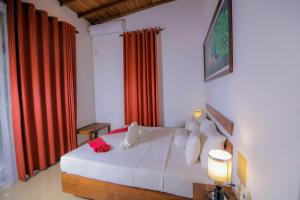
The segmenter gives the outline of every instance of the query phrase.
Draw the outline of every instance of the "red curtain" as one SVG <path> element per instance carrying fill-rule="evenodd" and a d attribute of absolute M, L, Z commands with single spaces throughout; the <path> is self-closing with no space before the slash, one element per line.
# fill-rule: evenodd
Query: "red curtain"
<path fill-rule="evenodd" d="M 157 31 L 156 29 L 146 29 L 141 31 L 130 32 L 124 33 L 123 37 L 124 53 L 124 90 L 125 124 L 129 124 L 134 121 L 138 122 L 138 124 L 145 126 L 158 126 L 159 124 L 158 92 L 158 75 L 157 52 L 157 41 L 156 37 Z"/>
<path fill-rule="evenodd" d="M 76 33 L 74 27 L 64 22 L 58 22 L 57 18 L 48 16 L 46 12 L 35 10 L 34 4 L 22 3 L 18 0 L 10 0 L 7 5 L 10 72 L 12 113 L 17 166 L 20 180 L 26 180 L 27 175 L 32 176 L 35 170 L 42 170 L 55 163 L 65 153 L 75 148 L 77 144 L 76 137 L 76 64 L 75 60 L 76 52 L 75 41 Z"/>

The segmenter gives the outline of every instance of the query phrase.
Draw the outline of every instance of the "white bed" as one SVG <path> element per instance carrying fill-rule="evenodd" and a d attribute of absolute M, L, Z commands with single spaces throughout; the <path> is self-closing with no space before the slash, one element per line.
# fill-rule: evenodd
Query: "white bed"
<path fill-rule="evenodd" d="M 185 150 L 180 148 L 176 147 L 174 143 L 172 142 L 168 159 L 164 175 L 164 192 L 191 198 L 192 197 L 193 183 L 212 183 L 212 181 L 208 178 L 207 174 L 207 170 L 201 167 L 199 162 L 193 165 L 188 165 L 185 160 Z"/>
<path fill-rule="evenodd" d="M 84 145 L 77 149 L 64 155 L 61 159 L 61 171 L 67 173 L 112 183 L 164 192 L 190 198 L 192 197 L 192 182 L 211 183 L 207 176 L 206 169 L 200 168 L 200 163 L 191 166 L 186 164 L 184 156 L 184 149 L 177 148 L 173 143 L 173 138 L 176 128 L 144 128 L 145 133 L 136 146 L 125 150 L 119 148 L 121 141 L 124 140 L 125 134 L 106 135 L 102 136 L 105 141 L 111 145 L 113 149 L 106 153 L 96 153 L 90 148 L 88 144 Z"/>

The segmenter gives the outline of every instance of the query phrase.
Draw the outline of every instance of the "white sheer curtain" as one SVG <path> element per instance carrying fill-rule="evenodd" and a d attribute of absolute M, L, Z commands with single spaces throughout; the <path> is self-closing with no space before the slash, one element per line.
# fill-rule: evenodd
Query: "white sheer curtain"
<path fill-rule="evenodd" d="M 0 1 L 0 188 L 6 187 L 8 186 L 17 180 L 17 174 L 14 149 L 13 134 L 11 122 L 10 97 L 9 88 L 9 74 L 8 57 L 7 38 L 6 9 L 6 5 Z"/>

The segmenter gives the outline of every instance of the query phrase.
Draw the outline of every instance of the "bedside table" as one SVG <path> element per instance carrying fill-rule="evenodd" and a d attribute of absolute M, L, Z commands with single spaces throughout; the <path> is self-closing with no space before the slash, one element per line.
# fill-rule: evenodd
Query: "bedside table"
<path fill-rule="evenodd" d="M 206 192 L 213 190 L 214 190 L 215 186 L 213 185 L 206 184 L 194 183 L 193 186 L 193 200 L 207 200 L 206 197 Z M 228 187 L 223 187 L 222 189 L 226 192 L 229 197 L 229 200 L 237 200 L 236 196 L 235 195 L 232 190 L 232 188 Z"/>
<path fill-rule="evenodd" d="M 90 141 L 93 140 L 93 135 L 94 133 L 94 138 L 95 140 L 98 136 L 98 131 L 99 131 L 106 128 L 108 129 L 108 131 L 109 133 L 111 128 L 109 123 L 95 123 L 90 125 L 89 125 L 85 127 L 78 129 L 77 133 L 80 134 L 84 134 L 89 136 L 89 139 Z"/>

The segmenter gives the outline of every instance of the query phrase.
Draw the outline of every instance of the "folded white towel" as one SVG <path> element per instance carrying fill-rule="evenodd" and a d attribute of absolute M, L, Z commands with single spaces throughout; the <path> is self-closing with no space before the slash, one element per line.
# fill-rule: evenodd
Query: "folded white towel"
<path fill-rule="evenodd" d="M 133 122 L 128 128 L 128 132 L 127 130 L 126 135 L 124 140 L 120 145 L 121 149 L 127 149 L 135 145 L 139 139 L 141 134 L 142 134 L 142 131 L 138 126 L 136 122 Z"/>

